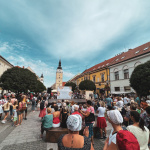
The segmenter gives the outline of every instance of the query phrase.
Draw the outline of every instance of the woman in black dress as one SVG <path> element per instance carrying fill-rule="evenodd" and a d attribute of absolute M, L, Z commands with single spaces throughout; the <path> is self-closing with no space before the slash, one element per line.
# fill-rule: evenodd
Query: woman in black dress
<path fill-rule="evenodd" d="M 63 108 L 61 115 L 61 127 L 63 128 L 67 128 L 66 122 L 68 117 L 67 109 L 65 108 Z"/>

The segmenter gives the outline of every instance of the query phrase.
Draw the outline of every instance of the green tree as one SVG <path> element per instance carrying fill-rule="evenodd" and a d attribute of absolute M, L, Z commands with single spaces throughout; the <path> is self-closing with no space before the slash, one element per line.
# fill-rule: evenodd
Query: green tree
<path fill-rule="evenodd" d="M 16 93 L 23 92 L 28 92 L 28 90 L 35 92 L 33 91 L 35 91 L 38 84 L 37 76 L 29 70 L 27 69 L 15 67 L 14 67 L 10 69 L 9 69 L 3 73 L 3 74 L 0 79 L 2 89 L 9 90 Z"/>
<path fill-rule="evenodd" d="M 82 81 L 79 85 L 79 89 L 82 90 L 89 90 L 93 91 L 94 90 L 95 92 L 96 88 L 96 87 L 93 81 L 89 80 L 86 80 Z"/>
<path fill-rule="evenodd" d="M 46 88 L 43 84 L 44 83 L 42 83 L 38 80 L 37 79 L 36 87 L 34 91 L 35 92 L 42 92 L 47 89 Z"/>
<path fill-rule="evenodd" d="M 150 61 L 149 61 L 145 63 L 137 66 L 132 73 L 130 80 L 130 85 L 136 92 L 139 96 L 145 96 L 150 95 Z"/>
<path fill-rule="evenodd" d="M 76 87 L 76 84 L 72 82 L 68 82 L 64 85 L 67 86 L 71 86 L 72 87 L 72 91 L 74 91 Z"/>

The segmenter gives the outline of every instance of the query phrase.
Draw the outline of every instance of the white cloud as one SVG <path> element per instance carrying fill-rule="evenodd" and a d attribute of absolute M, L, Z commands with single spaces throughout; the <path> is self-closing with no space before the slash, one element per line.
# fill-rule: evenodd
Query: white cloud
<path fill-rule="evenodd" d="M 109 0 L 107 1 L 103 0 L 101 1 L 97 0 L 91 1 L 92 0 L 81 1 L 81 0 L 61 2 L 56 0 L 55 2 L 49 1 L 45 2 L 39 2 L 34 5 L 34 1 L 17 1 L 17 4 L 13 2 L 12 6 L 13 12 L 16 17 L 15 23 L 18 22 L 22 28 L 21 28 L 25 35 L 35 44 L 41 46 L 42 50 L 46 52 L 50 55 L 56 58 L 61 57 L 65 59 L 82 59 L 93 56 L 91 55 L 99 52 L 104 50 L 102 49 L 115 39 L 119 38 L 122 34 L 126 33 L 127 28 L 133 23 L 137 23 L 141 18 L 147 14 L 146 3 L 139 0 L 131 0 L 130 2 L 123 0 L 124 1 L 117 0 L 113 1 Z M 10 17 L 6 16 L 5 17 L 8 23 L 9 21 Z M 41 7 L 41 3 L 45 6 Z"/>
<path fill-rule="evenodd" d="M 8 52 L 13 49 L 11 46 L 10 47 L 8 42 L 2 42 L 4 43 L 0 42 L 0 50 L 1 54 L 3 52 L 7 53 L 5 52 Z"/>

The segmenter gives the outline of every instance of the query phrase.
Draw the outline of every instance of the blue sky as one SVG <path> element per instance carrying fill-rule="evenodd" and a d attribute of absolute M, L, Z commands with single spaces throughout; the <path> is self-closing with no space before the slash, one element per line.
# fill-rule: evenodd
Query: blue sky
<path fill-rule="evenodd" d="M 126 51 L 130 48 L 134 48 L 145 43 L 150 41 L 150 0 L 132 0 L 128 1 L 124 0 L 82 0 L 41 0 L 0 0 L 0 55 L 1 55 L 14 65 L 24 66 L 26 67 L 30 66 L 34 71 L 38 75 L 44 74 L 45 85 L 49 87 L 55 82 L 56 68 L 57 68 L 60 57 L 62 61 L 62 67 L 64 72 L 63 81 L 67 81 L 75 75 L 84 71 L 85 69 L 112 57 L 121 52 Z"/>

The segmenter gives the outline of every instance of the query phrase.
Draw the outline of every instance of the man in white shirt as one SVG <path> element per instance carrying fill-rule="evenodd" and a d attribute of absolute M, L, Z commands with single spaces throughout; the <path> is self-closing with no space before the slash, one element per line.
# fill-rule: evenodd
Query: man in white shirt
<path fill-rule="evenodd" d="M 127 105 L 128 101 L 127 95 L 125 95 L 124 100 L 124 104 Z"/>

